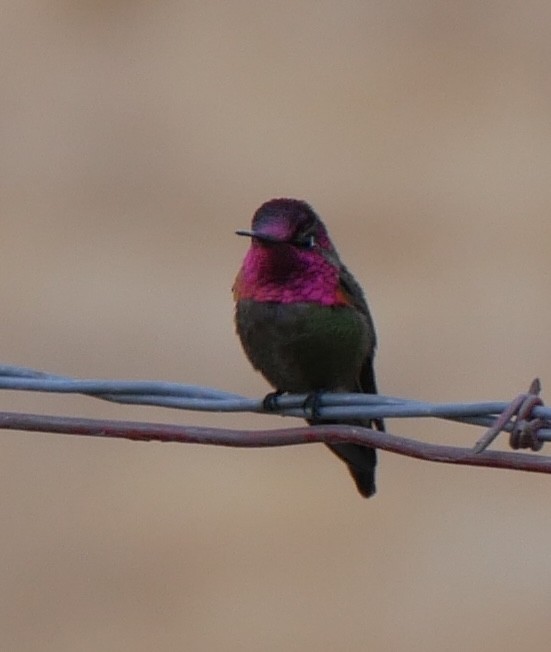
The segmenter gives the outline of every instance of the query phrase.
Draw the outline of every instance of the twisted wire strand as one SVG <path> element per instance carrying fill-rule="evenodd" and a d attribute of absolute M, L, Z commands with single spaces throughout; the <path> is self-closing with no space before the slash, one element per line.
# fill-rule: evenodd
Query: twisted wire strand
<path fill-rule="evenodd" d="M 232 393 L 212 388 L 164 381 L 81 379 L 47 373 L 24 367 L 0 365 L 0 390 L 38 392 L 87 395 L 94 398 L 123 404 L 155 406 L 183 410 L 213 412 L 243 412 L 266 413 L 262 399 L 251 399 Z M 436 418 L 455 421 L 489 428 L 508 406 L 510 402 L 494 401 L 470 403 L 435 403 L 381 395 L 326 393 L 321 396 L 319 407 L 320 419 L 343 420 L 387 418 Z M 283 395 L 277 399 L 277 414 L 302 418 L 310 416 L 308 410 L 304 408 L 306 395 Z M 532 410 L 532 416 L 542 421 L 536 437 L 541 441 L 551 441 L 551 408 L 536 404 Z M 503 430 L 511 431 L 515 425 L 511 422 L 504 425 Z"/>

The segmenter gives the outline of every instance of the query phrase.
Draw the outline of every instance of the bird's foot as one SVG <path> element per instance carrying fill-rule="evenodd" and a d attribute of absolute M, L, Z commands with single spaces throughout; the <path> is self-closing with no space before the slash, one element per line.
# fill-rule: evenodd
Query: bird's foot
<path fill-rule="evenodd" d="M 280 396 L 285 392 L 282 391 L 275 391 L 267 394 L 264 398 L 262 402 L 262 407 L 264 411 L 271 412 L 275 412 L 279 409 L 278 398 Z"/>
<path fill-rule="evenodd" d="M 307 414 L 307 419 L 313 422 L 316 422 L 320 421 L 320 416 L 321 400 L 325 390 L 316 390 L 308 395 L 304 402 L 303 407 Z"/>

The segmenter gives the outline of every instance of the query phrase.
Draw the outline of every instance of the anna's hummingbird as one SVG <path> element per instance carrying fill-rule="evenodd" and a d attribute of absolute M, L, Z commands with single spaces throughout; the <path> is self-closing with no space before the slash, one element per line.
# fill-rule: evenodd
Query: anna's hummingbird
<path fill-rule="evenodd" d="M 373 364 L 376 342 L 375 329 L 362 289 L 340 260 L 323 223 L 306 202 L 293 199 L 273 199 L 261 205 L 254 215 L 251 231 L 237 231 L 238 235 L 250 236 L 251 243 L 233 287 L 236 304 L 236 328 L 245 352 L 254 368 L 260 371 L 277 392 L 307 393 L 315 396 L 324 391 L 377 393 Z M 375 493 L 376 451 L 370 447 L 347 443 L 329 445 L 330 449 L 346 463 L 361 494 L 367 498 Z M 353 423 L 371 427 L 371 421 L 357 421 Z M 383 431 L 384 426 L 381 420 L 375 420 L 376 426 Z"/>

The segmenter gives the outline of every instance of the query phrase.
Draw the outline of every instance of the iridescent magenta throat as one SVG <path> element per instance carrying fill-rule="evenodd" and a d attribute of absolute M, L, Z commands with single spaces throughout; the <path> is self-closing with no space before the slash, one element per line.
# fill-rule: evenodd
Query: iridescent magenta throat
<path fill-rule="evenodd" d="M 236 281 L 235 290 L 237 299 L 251 299 L 262 302 L 277 302 L 287 304 L 302 302 L 310 302 L 329 306 L 346 304 L 345 298 L 340 290 L 338 269 L 328 261 L 316 250 L 297 252 L 295 248 L 282 246 L 268 247 L 253 244 L 246 255 L 240 272 Z"/>

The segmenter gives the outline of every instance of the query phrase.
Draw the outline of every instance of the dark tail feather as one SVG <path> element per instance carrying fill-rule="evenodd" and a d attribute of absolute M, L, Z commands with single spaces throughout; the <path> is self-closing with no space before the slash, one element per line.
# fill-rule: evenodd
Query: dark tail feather
<path fill-rule="evenodd" d="M 355 444 L 348 444 L 329 444 L 327 445 L 340 459 L 346 463 L 361 495 L 368 498 L 375 494 L 376 490 L 375 481 L 375 468 L 377 463 L 376 450 L 372 448 Z"/>

